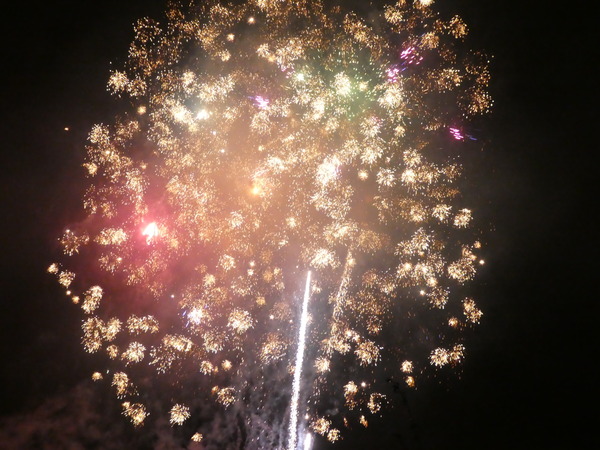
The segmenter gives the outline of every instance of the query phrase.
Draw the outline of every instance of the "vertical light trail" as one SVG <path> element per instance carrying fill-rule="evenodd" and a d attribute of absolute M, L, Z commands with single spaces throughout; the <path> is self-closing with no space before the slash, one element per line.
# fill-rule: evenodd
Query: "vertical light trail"
<path fill-rule="evenodd" d="M 304 445 L 303 450 L 312 450 L 312 444 L 313 440 L 312 435 L 311 433 L 306 433 L 304 441 Z"/>
<path fill-rule="evenodd" d="M 291 403 L 291 409 L 289 429 L 289 441 L 288 450 L 296 450 L 298 419 L 298 408 L 300 389 L 301 376 L 305 350 L 307 322 L 308 322 L 308 303 L 310 296 L 311 271 L 308 271 L 307 276 L 305 290 L 302 307 L 299 334 L 294 373 L 293 384 L 293 391 Z"/>
<path fill-rule="evenodd" d="M 352 270 L 355 264 L 352 252 L 349 250 L 347 254 L 337 293 L 334 300 L 333 312 L 330 330 L 330 337 L 338 336 L 341 331 L 340 326 L 340 320 L 343 314 L 346 304 L 348 287 Z M 326 349 L 326 355 L 331 356 L 333 352 L 333 347 L 329 344 Z"/>
<path fill-rule="evenodd" d="M 335 298 L 333 313 L 333 316 L 335 320 L 339 319 L 341 317 L 346 301 L 348 286 L 352 269 L 355 263 L 353 256 L 351 251 L 349 250 L 347 254 L 338 291 Z"/>

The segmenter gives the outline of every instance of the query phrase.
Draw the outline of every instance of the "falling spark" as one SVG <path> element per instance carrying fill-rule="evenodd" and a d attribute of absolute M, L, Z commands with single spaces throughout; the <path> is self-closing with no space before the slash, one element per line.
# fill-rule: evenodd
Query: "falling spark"
<path fill-rule="evenodd" d="M 308 304 L 310 296 L 311 278 L 310 270 L 307 274 L 305 289 L 303 300 L 299 332 L 297 352 L 296 353 L 292 391 L 291 408 L 289 430 L 289 441 L 288 450 L 296 450 L 296 446 L 298 430 L 298 414 L 302 368 L 305 355 L 306 335 L 308 320 Z"/>

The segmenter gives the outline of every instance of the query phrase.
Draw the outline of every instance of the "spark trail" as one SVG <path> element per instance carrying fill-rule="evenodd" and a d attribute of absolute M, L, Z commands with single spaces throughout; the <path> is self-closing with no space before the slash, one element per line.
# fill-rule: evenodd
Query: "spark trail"
<path fill-rule="evenodd" d="M 296 450 L 298 418 L 298 407 L 300 391 L 300 384 L 306 344 L 306 334 L 308 318 L 308 304 L 310 297 L 311 272 L 309 271 L 307 276 L 303 301 L 299 333 L 298 346 L 296 356 L 293 383 L 293 391 L 291 403 L 291 410 L 289 430 L 289 450 Z"/>

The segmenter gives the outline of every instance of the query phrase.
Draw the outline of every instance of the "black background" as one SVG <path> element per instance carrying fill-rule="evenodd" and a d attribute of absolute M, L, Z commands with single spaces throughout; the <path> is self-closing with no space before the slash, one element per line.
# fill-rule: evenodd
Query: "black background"
<path fill-rule="evenodd" d="M 432 382 L 396 402 L 400 405 L 364 430 L 350 431 L 338 449 L 402 448 L 465 449 L 588 448 L 599 439 L 592 435 L 598 419 L 594 386 L 596 351 L 597 277 L 595 273 L 597 199 L 595 189 L 597 147 L 591 140 L 597 117 L 591 79 L 597 77 L 598 54 L 586 3 L 560 4 L 526 1 L 437 0 L 440 8 L 460 14 L 470 27 L 469 46 L 483 49 L 493 56 L 491 90 L 496 104 L 484 127 L 486 143 L 477 179 L 483 201 L 477 214 L 484 218 L 487 264 L 478 282 L 479 302 L 486 316 L 469 344 L 469 354 L 459 374 L 443 383 Z M 134 20 L 145 15 L 159 17 L 161 2 L 111 1 L 100 2 L 57 1 L 40 6 L 22 2 L 5 7 L 2 31 L 2 119 L 0 123 L 0 196 L 1 202 L 0 395 L 3 433 L 17 432 L 41 404 L 68 394 L 92 371 L 88 355 L 80 348 L 80 316 L 45 269 L 58 255 L 57 239 L 66 224 L 78 218 L 83 184 L 83 146 L 92 124 L 109 120 L 114 115 L 115 103 L 105 88 L 112 61 L 117 69 L 125 59 Z M 53 448 L 41 434 L 34 448 Z M 103 448 L 102 444 L 86 444 L 82 439 L 80 448 Z"/>

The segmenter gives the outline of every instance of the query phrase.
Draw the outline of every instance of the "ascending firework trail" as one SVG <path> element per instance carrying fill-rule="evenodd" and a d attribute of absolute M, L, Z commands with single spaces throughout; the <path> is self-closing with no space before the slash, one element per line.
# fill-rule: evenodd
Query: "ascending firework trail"
<path fill-rule="evenodd" d="M 289 441 L 288 450 L 296 450 L 296 446 L 298 430 L 298 424 L 299 402 L 301 378 L 305 351 L 308 320 L 308 306 L 310 295 L 311 272 L 309 271 L 307 275 L 305 289 L 302 306 L 297 349 L 295 361 L 292 391 L 289 432 Z"/>

